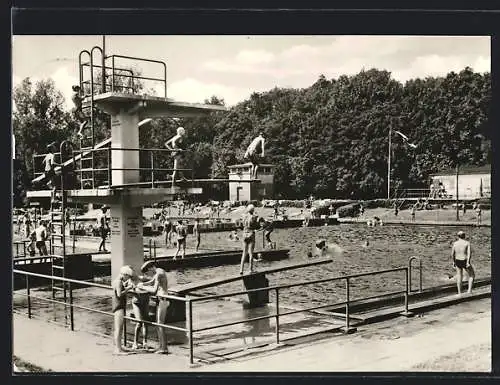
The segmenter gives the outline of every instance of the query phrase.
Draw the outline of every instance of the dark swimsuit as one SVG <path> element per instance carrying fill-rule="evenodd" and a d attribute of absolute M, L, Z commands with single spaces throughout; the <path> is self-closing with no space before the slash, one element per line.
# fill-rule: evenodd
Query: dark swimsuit
<path fill-rule="evenodd" d="M 145 320 L 148 318 L 149 314 L 149 297 L 150 299 L 149 293 L 135 293 L 132 300 L 132 304 L 136 305 L 139 309 L 141 314 L 142 319 Z"/>
<path fill-rule="evenodd" d="M 462 260 L 456 259 L 454 260 L 456 268 L 466 269 L 467 262 L 466 260 Z"/>
<path fill-rule="evenodd" d="M 119 310 L 125 310 L 126 308 L 126 295 L 121 294 L 123 295 L 119 298 L 116 292 L 116 289 L 113 290 L 112 303 L 112 312 L 115 312 Z M 120 284 L 122 288 L 124 291 L 124 287 L 122 282 L 120 282 Z"/>

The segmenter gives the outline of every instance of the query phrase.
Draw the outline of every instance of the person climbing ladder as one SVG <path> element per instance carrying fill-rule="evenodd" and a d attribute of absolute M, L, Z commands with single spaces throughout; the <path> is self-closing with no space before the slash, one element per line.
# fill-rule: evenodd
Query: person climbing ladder
<path fill-rule="evenodd" d="M 77 133 L 79 138 L 83 138 L 82 130 L 86 127 L 88 123 L 88 119 L 84 114 L 82 108 L 83 102 L 83 98 L 81 93 L 81 89 L 77 84 L 72 87 L 73 92 L 72 97 L 72 101 L 74 105 L 73 113 L 75 117 L 80 123 L 79 129 Z"/>

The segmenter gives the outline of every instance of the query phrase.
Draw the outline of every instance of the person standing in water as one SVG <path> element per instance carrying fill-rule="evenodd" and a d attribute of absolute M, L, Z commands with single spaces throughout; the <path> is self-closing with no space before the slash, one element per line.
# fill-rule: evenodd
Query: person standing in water
<path fill-rule="evenodd" d="M 249 261 L 250 273 L 253 273 L 253 254 L 255 246 L 255 231 L 259 226 L 258 222 L 257 217 L 254 213 L 255 209 L 254 205 L 250 204 L 247 207 L 247 212 L 244 216 L 242 220 L 243 232 L 243 247 L 240 268 L 240 275 L 242 275 L 244 270 L 244 266 L 247 255 L 248 255 Z"/>
<path fill-rule="evenodd" d="M 264 148 L 265 146 L 265 138 L 261 132 L 250 144 L 247 149 L 244 155 L 244 160 L 248 160 L 252 163 L 252 167 L 251 174 L 253 179 L 257 179 L 257 172 L 260 162 L 260 158 L 264 158 L 265 152 Z"/>
<path fill-rule="evenodd" d="M 177 134 L 170 139 L 166 143 L 165 141 L 165 146 L 167 149 L 172 151 L 172 155 L 174 159 L 173 168 L 174 170 L 172 176 L 172 187 L 174 187 L 177 174 L 181 175 L 181 179 L 186 180 L 182 171 L 184 160 L 185 142 L 184 144 L 185 138 L 184 138 L 186 133 L 184 127 L 177 127 Z"/>
<path fill-rule="evenodd" d="M 451 256 L 456 272 L 457 286 L 458 294 L 460 295 L 462 291 L 461 290 L 463 273 L 463 269 L 467 272 L 468 278 L 468 291 L 469 295 L 472 291 L 472 288 L 475 276 L 474 270 L 470 262 L 471 256 L 471 246 L 469 241 L 465 240 L 465 233 L 462 231 L 457 232 L 458 240 L 453 243 L 452 247 Z"/>

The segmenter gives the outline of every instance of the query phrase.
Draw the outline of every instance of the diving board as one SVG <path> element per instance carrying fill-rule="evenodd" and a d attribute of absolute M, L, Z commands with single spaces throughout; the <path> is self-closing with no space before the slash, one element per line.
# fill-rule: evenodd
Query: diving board
<path fill-rule="evenodd" d="M 88 151 L 84 151 L 78 155 L 68 160 L 63 163 L 63 167 L 66 167 L 79 160 L 84 156 L 90 155 L 89 154 L 93 151 L 89 150 L 86 150 Z M 95 145 L 94 150 L 102 148 L 111 143 L 111 138 L 109 138 Z M 32 180 L 32 183 L 37 183 L 43 180 L 45 174 L 43 174 L 39 176 Z M 61 170 L 61 166 L 57 166 L 56 168 L 55 166 L 55 172 L 57 172 Z"/>

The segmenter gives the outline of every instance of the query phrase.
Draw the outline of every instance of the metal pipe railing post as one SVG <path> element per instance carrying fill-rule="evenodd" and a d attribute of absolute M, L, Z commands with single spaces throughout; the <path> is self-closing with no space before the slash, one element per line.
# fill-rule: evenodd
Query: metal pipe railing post
<path fill-rule="evenodd" d="M 123 343 L 126 348 L 127 340 L 127 330 L 126 325 L 127 321 L 128 320 L 124 319 L 123 326 Z M 124 311 L 125 313 L 125 317 L 126 315 L 126 311 Z"/>
<path fill-rule="evenodd" d="M 107 152 L 108 156 L 108 186 L 110 186 L 112 185 L 111 180 L 112 176 L 111 161 L 112 155 L 112 151 L 111 147 L 109 147 Z"/>
<path fill-rule="evenodd" d="M 422 292 L 423 288 L 422 277 L 422 261 L 419 257 L 419 292 Z"/>
<path fill-rule="evenodd" d="M 71 331 L 74 331 L 74 317 L 73 298 L 73 292 L 71 284 L 71 282 L 68 282 L 69 297 L 70 315 L 70 325 Z"/>
<path fill-rule="evenodd" d="M 190 364 L 194 364 L 194 355 L 193 334 L 193 327 L 192 306 L 192 302 L 189 298 L 187 301 L 187 320 L 188 332 L 189 354 L 189 358 Z"/>
<path fill-rule="evenodd" d="M 76 243 L 76 221 L 77 219 L 76 210 L 75 208 L 75 213 L 73 221 L 73 229 L 72 246 L 72 251 L 73 255 L 75 253 Z"/>
<path fill-rule="evenodd" d="M 156 263 L 156 241 L 155 239 L 153 244 L 154 246 L 153 250 L 154 256 L 154 260 Z"/>
<path fill-rule="evenodd" d="M 279 318 L 279 290 L 277 287 L 275 290 L 276 304 L 275 302 L 276 310 L 276 319 L 275 317 L 276 323 L 276 331 L 275 329 L 276 337 L 276 344 L 278 344 L 280 343 L 279 332 L 280 327 Z"/>
<path fill-rule="evenodd" d="M 408 305 L 409 287 L 409 270 L 407 267 L 405 270 L 405 288 L 404 299 L 405 305 L 404 303 L 405 308 L 404 312 L 407 313 L 408 313 Z"/>
<path fill-rule="evenodd" d="M 413 256 L 409 258 L 408 263 L 409 276 L 408 281 L 408 286 L 411 293 L 412 287 L 412 273 L 411 275 L 412 269 L 412 262 L 415 257 L 413 257 Z"/>
<path fill-rule="evenodd" d="M 150 152 L 151 173 L 151 187 L 154 188 L 154 154 L 152 150 Z"/>
<path fill-rule="evenodd" d="M 31 318 L 32 313 L 31 309 L 31 305 L 30 288 L 29 275 L 25 275 L 26 279 L 27 298 L 28 310 L 28 317 Z"/>
<path fill-rule="evenodd" d="M 345 319 L 346 317 L 345 324 L 345 333 L 349 333 L 350 321 L 349 307 L 350 301 L 350 285 L 349 278 L 346 278 L 345 284 L 346 290 L 346 295 L 345 314 Z"/>
<path fill-rule="evenodd" d="M 111 88 L 111 92 L 114 92 L 115 80 L 115 57 L 113 54 L 112 59 L 112 71 L 111 75 L 112 81 Z"/>

